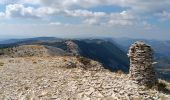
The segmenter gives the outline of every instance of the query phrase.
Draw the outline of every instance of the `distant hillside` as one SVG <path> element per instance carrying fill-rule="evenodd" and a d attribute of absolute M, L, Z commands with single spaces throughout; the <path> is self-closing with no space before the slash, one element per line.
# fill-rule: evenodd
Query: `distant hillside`
<path fill-rule="evenodd" d="M 120 69 L 124 71 L 128 71 L 128 59 L 125 52 L 124 52 L 119 48 L 115 45 L 110 42 L 101 40 L 99 40 L 95 39 L 97 40 L 92 39 L 94 40 L 90 40 L 86 39 L 88 40 L 76 40 L 74 41 L 78 46 L 80 50 L 80 54 L 85 57 L 87 57 L 98 61 L 101 62 L 109 68 L 109 69 L 114 70 L 118 70 Z"/>
<path fill-rule="evenodd" d="M 55 56 L 55 52 L 61 52 L 61 51 L 65 53 L 63 54 L 69 54 L 77 56 L 81 56 L 89 58 L 100 62 L 107 68 L 113 71 L 120 70 L 127 72 L 128 70 L 129 65 L 127 56 L 125 52 L 120 49 L 119 48 L 119 47 L 112 43 L 111 42 L 99 39 L 76 39 L 71 40 L 63 39 L 54 39 L 54 37 L 51 41 L 51 38 L 44 39 L 44 37 L 42 40 L 38 38 L 36 41 L 36 39 L 32 39 L 30 40 L 26 39 L 25 41 L 21 41 L 9 44 L 2 44 L 1 43 L 0 48 L 11 48 L 20 46 L 25 45 L 40 45 L 45 46 L 48 51 L 51 51 Z M 59 51 L 58 50 L 59 48 Z"/>
<path fill-rule="evenodd" d="M 36 38 L 32 38 L 18 39 L 11 39 L 0 41 L 0 44 L 10 44 L 19 42 L 23 42 L 30 41 L 28 42 L 33 41 L 39 41 L 37 40 L 42 41 L 49 41 L 47 40 L 52 41 L 60 38 L 50 37 L 38 37 Z"/>
<path fill-rule="evenodd" d="M 138 40 L 146 42 L 147 44 L 151 45 L 155 52 L 155 57 L 158 57 L 156 58 L 161 57 L 170 57 L 170 41 L 166 41 L 156 40 L 151 40 L 141 39 L 137 39 L 123 38 L 117 38 L 113 39 L 113 41 L 120 45 L 120 47 L 121 45 L 123 49 L 127 51 L 128 50 L 130 45 L 136 41 L 140 41 Z"/>
<path fill-rule="evenodd" d="M 50 56 L 65 55 L 69 55 L 69 53 L 67 53 L 63 50 L 58 48 L 48 46 L 36 45 L 20 45 L 22 46 L 17 46 L 9 48 L 0 49 L 0 57 L 28 57 L 37 56 L 35 57 Z"/>

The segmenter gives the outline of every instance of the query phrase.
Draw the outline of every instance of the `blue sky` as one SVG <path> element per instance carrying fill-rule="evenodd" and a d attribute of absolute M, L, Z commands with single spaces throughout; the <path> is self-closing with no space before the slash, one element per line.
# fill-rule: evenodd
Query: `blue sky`
<path fill-rule="evenodd" d="M 65 37 L 69 38 L 86 37 L 121 37 L 140 38 L 153 39 L 170 40 L 170 0 L 1 0 L 0 3 L 0 38 L 34 37 L 43 36 Z"/>

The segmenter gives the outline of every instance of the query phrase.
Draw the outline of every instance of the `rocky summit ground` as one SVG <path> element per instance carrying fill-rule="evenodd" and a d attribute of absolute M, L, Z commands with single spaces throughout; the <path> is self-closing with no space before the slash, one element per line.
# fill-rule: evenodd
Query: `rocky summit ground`
<path fill-rule="evenodd" d="M 118 73 L 114 73 L 104 69 L 100 63 L 90 60 L 84 60 L 79 58 L 73 57 L 25 57 L 23 58 L 1 58 L 0 61 L 0 100 L 170 100 L 170 94 L 159 91 L 152 89 L 147 89 L 143 86 L 139 86 L 129 79 L 127 74 Z M 166 84 L 168 87 L 169 85 L 167 82 Z"/>

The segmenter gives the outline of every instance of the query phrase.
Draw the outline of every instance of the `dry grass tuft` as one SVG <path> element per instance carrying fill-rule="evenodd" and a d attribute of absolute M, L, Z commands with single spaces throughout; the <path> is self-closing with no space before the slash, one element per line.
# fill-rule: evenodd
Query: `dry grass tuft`
<path fill-rule="evenodd" d="M 159 80 L 158 84 L 157 85 L 157 90 L 167 94 L 170 94 L 170 92 L 169 87 L 170 87 L 169 83 L 163 80 Z"/>
<path fill-rule="evenodd" d="M 91 60 L 87 58 L 83 57 L 77 57 L 77 60 L 86 66 L 86 65 L 90 65 Z"/>
<path fill-rule="evenodd" d="M 33 63 L 33 64 L 37 64 L 37 59 L 35 57 L 31 59 Z"/>
<path fill-rule="evenodd" d="M 0 61 L 0 66 L 3 66 L 4 64 L 4 62 Z"/>
<path fill-rule="evenodd" d="M 122 70 L 118 70 L 116 73 L 122 75 L 120 74 L 125 74 Z"/>
<path fill-rule="evenodd" d="M 63 62 L 66 62 L 68 60 L 65 58 L 63 58 Z"/>
<path fill-rule="evenodd" d="M 165 91 L 166 90 L 166 86 L 167 86 L 165 83 L 161 82 L 160 81 L 157 85 L 158 91 Z"/>
<path fill-rule="evenodd" d="M 33 64 L 37 64 L 37 62 L 35 61 L 33 61 Z"/>

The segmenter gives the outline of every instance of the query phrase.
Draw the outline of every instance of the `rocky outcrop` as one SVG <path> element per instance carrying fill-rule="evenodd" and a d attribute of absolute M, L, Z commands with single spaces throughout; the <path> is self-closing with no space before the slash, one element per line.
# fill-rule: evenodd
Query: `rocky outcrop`
<path fill-rule="evenodd" d="M 70 40 L 71 41 L 67 41 L 65 42 L 67 46 L 68 50 L 68 52 L 69 52 L 76 56 L 80 55 L 80 54 L 79 50 L 80 52 L 78 45 L 72 41 Z"/>
<path fill-rule="evenodd" d="M 129 72 L 130 74 L 130 78 L 136 82 L 140 85 L 144 85 L 151 88 L 152 87 L 156 85 L 157 81 L 157 80 L 153 66 L 153 51 L 151 47 L 143 42 L 138 41 L 131 45 L 128 55 L 130 59 L 130 68 Z"/>

